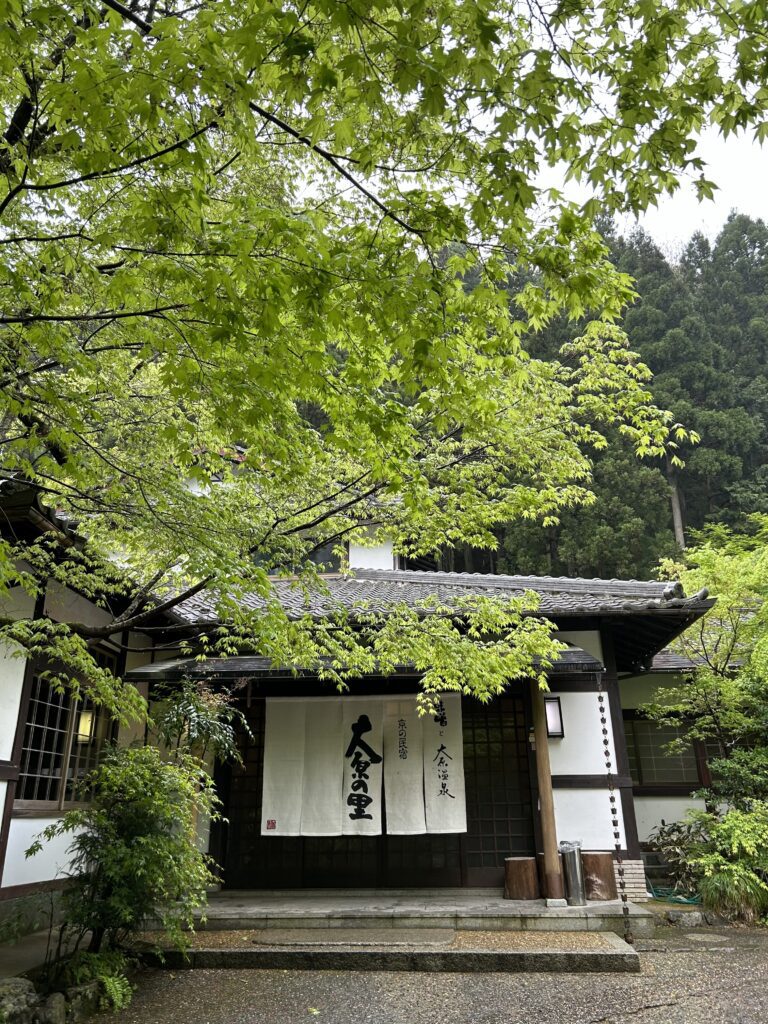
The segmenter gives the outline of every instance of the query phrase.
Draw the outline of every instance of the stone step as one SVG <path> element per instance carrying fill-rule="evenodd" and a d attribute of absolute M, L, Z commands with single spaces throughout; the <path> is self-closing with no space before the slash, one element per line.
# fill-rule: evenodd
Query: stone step
<path fill-rule="evenodd" d="M 167 950 L 162 957 L 150 950 L 141 954 L 148 965 L 174 970 L 193 969 L 349 970 L 371 971 L 488 972 L 635 972 L 641 970 L 637 952 L 615 934 L 608 932 L 575 931 L 526 934 L 494 931 L 452 931 L 448 929 L 414 930 L 408 936 L 383 929 L 338 928 L 313 938 L 303 929 L 277 929 L 238 933 L 239 944 L 233 945 L 232 932 L 200 933 L 196 936 L 196 947 L 186 954 Z"/>
<path fill-rule="evenodd" d="M 496 905 L 461 906 L 431 906 L 385 905 L 374 907 L 362 905 L 345 907 L 298 905 L 291 903 L 266 905 L 257 901 L 243 905 L 226 905 L 225 901 L 209 905 L 204 919 L 197 924 L 198 930 L 291 929 L 328 931 L 342 928 L 377 929 L 405 932 L 415 929 L 437 929 L 522 932 L 577 931 L 624 933 L 624 915 L 620 901 L 592 902 L 585 907 L 549 908 L 541 901 L 522 902 L 498 900 Z M 655 929 L 655 916 L 643 907 L 629 903 L 629 914 L 632 931 L 636 936 L 651 937 Z"/>

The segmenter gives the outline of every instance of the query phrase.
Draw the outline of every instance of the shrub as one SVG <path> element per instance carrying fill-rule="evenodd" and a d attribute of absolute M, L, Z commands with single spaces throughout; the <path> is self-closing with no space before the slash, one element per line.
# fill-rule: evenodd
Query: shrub
<path fill-rule="evenodd" d="M 686 820 L 662 825 L 652 833 L 651 842 L 668 863 L 676 888 L 683 893 L 700 893 L 704 906 L 728 918 L 750 922 L 768 913 L 768 803 L 754 799 L 747 810 L 731 807 L 714 813 L 690 812 Z"/>
<path fill-rule="evenodd" d="M 701 872 L 692 861 L 695 852 L 705 848 L 707 840 L 705 823 L 699 818 L 667 823 L 663 822 L 649 835 L 649 841 L 655 851 L 660 853 L 669 871 L 675 890 L 684 895 L 693 895 L 698 892 Z"/>
<path fill-rule="evenodd" d="M 196 826 L 200 815 L 213 815 L 216 802 L 211 781 L 198 759 L 178 751 L 169 762 L 154 747 L 114 748 L 87 780 L 91 801 L 88 806 L 68 812 L 62 819 L 45 829 L 41 838 L 49 839 L 69 832 L 73 837 L 70 852 L 74 878 L 64 897 L 65 928 L 75 932 L 75 947 L 89 931 L 91 952 L 115 948 L 131 934 L 142 930 L 150 918 L 158 918 L 172 943 L 182 949 L 186 944 L 186 931 L 193 926 L 194 911 L 206 902 L 206 891 L 216 880 L 210 859 L 197 848 Z M 27 855 L 42 848 L 39 838 Z"/>
<path fill-rule="evenodd" d="M 750 923 L 768 913 L 768 886 L 754 871 L 740 862 L 733 862 L 718 854 L 714 854 L 702 859 L 701 864 L 705 870 L 698 885 L 704 905 L 725 917 Z"/>
<path fill-rule="evenodd" d="M 699 887 L 704 903 L 712 909 L 730 918 L 751 921 L 768 913 L 768 802 L 754 800 L 748 810 L 732 808 L 720 816 L 707 815 L 709 836 L 706 845 L 694 854 L 693 867 L 700 875 Z"/>

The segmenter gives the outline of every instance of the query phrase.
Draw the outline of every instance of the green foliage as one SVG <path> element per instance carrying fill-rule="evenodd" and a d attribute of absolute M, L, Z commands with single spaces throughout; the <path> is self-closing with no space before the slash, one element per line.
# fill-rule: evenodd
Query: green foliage
<path fill-rule="evenodd" d="M 709 765 L 718 799 L 726 801 L 728 805 L 747 810 L 754 800 L 768 802 L 768 746 L 758 745 L 748 748 L 731 748 L 727 757 L 710 758 Z M 763 702 L 762 709 L 764 714 L 768 702 Z M 762 730 L 763 737 L 767 731 Z"/>
<path fill-rule="evenodd" d="M 712 246 L 699 234 L 694 235 L 676 261 L 665 257 L 647 234 L 638 229 L 625 238 L 617 235 L 611 223 L 602 224 L 615 268 L 634 277 L 637 298 L 625 314 L 624 326 L 633 348 L 654 373 L 651 389 L 657 404 L 672 411 L 674 420 L 685 423 L 698 441 L 694 444 L 681 437 L 677 452 L 686 465 L 638 460 L 619 444 L 595 455 L 593 504 L 561 511 L 558 524 L 546 530 L 512 524 L 502 531 L 505 571 L 551 572 L 590 576 L 651 576 L 659 559 L 672 556 L 680 543 L 673 529 L 671 494 L 676 495 L 687 540 L 708 524 L 724 523 L 747 531 L 749 513 L 768 513 L 768 332 L 768 229 L 762 221 L 732 214 Z M 541 358 L 555 357 L 571 327 L 563 317 L 553 321 L 532 343 L 532 351 Z"/>
<path fill-rule="evenodd" d="M 749 923 L 765 915 L 768 910 L 768 886 L 763 878 L 747 865 L 723 855 L 712 854 L 702 859 L 703 874 L 699 882 L 699 888 L 704 904 L 709 908 L 727 918 L 739 920 Z"/>
<path fill-rule="evenodd" d="M 701 444 L 686 450 L 686 468 L 677 476 L 688 526 L 697 529 L 709 522 L 723 521 L 743 528 L 745 513 L 768 511 L 760 469 L 768 462 L 768 366 L 766 362 L 765 329 L 768 313 L 768 229 L 763 222 L 732 214 L 711 248 L 699 235 L 693 237 L 678 266 L 658 272 L 650 306 L 662 308 L 665 317 L 656 327 L 651 320 L 637 326 L 647 341 L 638 348 L 655 371 L 654 396 L 701 436 Z M 635 344 L 640 344 L 629 318 L 626 327 Z"/>
<path fill-rule="evenodd" d="M 143 928 L 150 917 L 158 919 L 172 943 L 183 949 L 186 931 L 192 927 L 194 911 L 205 904 L 207 888 L 216 881 L 208 858 L 197 848 L 196 829 L 199 816 L 215 815 L 216 800 L 210 780 L 198 760 L 184 751 L 178 751 L 170 761 L 165 761 L 156 747 L 114 748 L 88 779 L 91 803 L 66 813 L 63 818 L 47 827 L 26 855 L 32 855 L 41 848 L 41 841 L 71 834 L 70 845 L 72 880 L 64 895 L 65 926 L 79 938 L 91 931 L 90 952 L 99 952 L 103 943 L 110 950 Z"/>
<path fill-rule="evenodd" d="M 684 821 L 664 824 L 655 829 L 649 840 L 654 848 L 663 856 L 678 891 L 688 895 L 699 893 L 706 907 L 728 918 L 750 922 L 768 913 L 768 803 L 755 798 L 746 811 L 738 808 L 721 809 L 717 812 L 690 812 Z"/>
<path fill-rule="evenodd" d="M 702 791 L 709 812 L 689 814 L 688 822 L 659 829 L 653 841 L 678 873 L 687 871 L 686 885 L 693 886 L 692 875 L 706 905 L 729 917 L 752 920 L 768 912 L 768 660 L 766 653 L 768 630 L 768 520 L 763 516 L 753 516 L 749 535 L 734 534 L 725 527 L 712 528 L 700 537 L 700 545 L 687 553 L 688 567 L 682 577 L 685 585 L 695 590 L 706 579 L 719 600 L 706 616 L 676 642 L 695 665 L 682 685 L 663 689 L 663 699 L 644 708 L 651 719 L 678 727 L 683 738 L 702 740 L 718 753 L 710 762 L 711 785 Z M 666 566 L 676 573 L 681 566 Z"/>
<path fill-rule="evenodd" d="M 595 454 L 593 474 L 594 502 L 561 511 L 557 523 L 545 528 L 538 523 L 511 525 L 500 530 L 501 548 L 498 564 L 501 572 L 613 578 L 649 578 L 653 576 L 660 557 L 673 555 L 675 547 L 670 525 L 670 507 L 668 485 L 657 467 L 638 461 L 628 445 L 618 441 L 606 450 Z"/>
<path fill-rule="evenodd" d="M 207 681 L 185 679 L 170 687 L 167 695 L 153 711 L 153 721 L 158 739 L 168 748 L 179 750 L 182 746 L 205 761 L 208 756 L 221 761 L 240 761 L 236 729 L 252 740 L 252 735 L 244 714 L 235 704 L 231 693 L 223 689 L 216 689 Z"/>
<path fill-rule="evenodd" d="M 698 894 L 701 872 L 693 862 L 694 850 L 699 850 L 707 840 L 707 834 L 701 818 L 689 816 L 685 821 L 663 822 L 650 833 L 648 841 L 652 848 L 661 855 L 677 892 L 687 896 Z"/>
<path fill-rule="evenodd" d="M 121 951 L 112 949 L 95 953 L 83 950 L 78 950 L 64 962 L 59 980 L 65 987 L 86 985 L 96 981 L 100 994 L 99 1003 L 102 1010 L 118 1011 L 124 1009 L 131 1003 L 133 988 L 128 976 L 134 965 L 133 961 Z"/>
<path fill-rule="evenodd" d="M 550 623 L 527 614 L 538 606 L 538 596 L 530 593 L 522 597 L 503 600 L 471 597 L 445 607 L 436 599 L 414 608 L 395 609 L 382 621 L 379 615 L 360 616 L 358 620 L 363 646 L 371 652 L 365 670 L 392 674 L 403 661 L 403 651 L 408 650 L 413 667 L 421 674 L 421 685 L 425 702 L 436 693 L 454 691 L 469 694 L 484 702 L 502 693 L 512 681 L 535 678 L 545 688 L 547 671 L 566 645 L 552 638 Z"/>
<path fill-rule="evenodd" d="M 555 524 L 560 513 L 591 500 L 593 454 L 616 436 L 640 456 L 676 458 L 670 420 L 648 398 L 648 371 L 615 324 L 633 289 L 596 229 L 597 214 L 643 211 L 693 172 L 703 194 L 711 189 L 692 139 L 709 122 L 727 135 L 765 120 L 764 67 L 753 39 L 753 7 L 701 0 L 659 6 L 602 0 L 595 11 L 571 4 L 530 10 L 512 2 L 348 5 L 319 0 L 304 8 L 265 0 L 56 5 L 9 2 L 0 46 L 1 137 L 0 348 L 2 475 L 33 485 L 45 505 L 58 511 L 57 579 L 89 588 L 114 609 L 111 624 L 75 623 L 46 635 L 43 654 L 68 653 L 65 671 L 75 680 L 85 658 L 66 633 L 93 642 L 146 624 L 153 604 L 206 588 L 242 640 L 290 665 L 314 643 L 310 621 L 294 628 L 273 601 L 265 614 L 242 599 L 254 592 L 270 602 L 269 570 L 299 575 L 312 586 L 311 552 L 375 529 L 387 532 L 402 555 L 419 555 L 460 544 L 491 549 L 504 522 Z M 117 552 L 130 590 L 109 601 L 117 583 L 100 567 L 86 580 L 74 523 L 88 539 L 87 562 L 98 567 Z M 543 171 L 558 164 L 590 193 L 584 204 L 538 185 Z M 17 585 L 26 544 L 0 546 L 0 588 Z M 563 350 L 537 357 L 536 338 L 561 317 Z M 38 594 L 51 567 L 31 560 L 22 584 Z"/>
<path fill-rule="evenodd" d="M 768 746 L 768 518 L 756 515 L 750 518 L 750 534 L 735 534 L 724 527 L 713 527 L 700 536 L 700 545 L 688 551 L 685 565 L 667 562 L 661 567 L 665 573 L 679 577 L 691 593 L 706 585 L 717 599 L 713 608 L 691 629 L 684 633 L 674 645 L 695 665 L 680 686 L 664 688 L 663 699 L 644 708 L 649 716 L 660 723 L 676 726 L 686 738 L 706 741 L 715 753 L 711 766 L 713 774 L 713 800 L 723 797 L 739 806 L 760 795 L 765 777 L 765 756 Z"/>
<path fill-rule="evenodd" d="M 768 910 L 768 804 L 754 799 L 748 811 L 731 809 L 721 816 L 708 816 L 705 827 L 708 831 L 708 841 L 699 849 L 693 849 L 692 867 L 699 875 L 699 889 L 706 905 L 727 917 L 750 921 L 765 915 Z"/>

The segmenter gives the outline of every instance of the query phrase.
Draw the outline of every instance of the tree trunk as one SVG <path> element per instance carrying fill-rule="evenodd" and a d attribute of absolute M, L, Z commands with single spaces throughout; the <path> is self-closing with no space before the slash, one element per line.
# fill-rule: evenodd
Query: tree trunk
<path fill-rule="evenodd" d="M 676 470 L 668 460 L 667 465 L 667 478 L 670 489 L 670 494 L 672 513 L 674 537 L 677 544 L 681 550 L 685 550 L 686 546 L 684 528 L 683 501 Z"/>
<path fill-rule="evenodd" d="M 547 532 L 547 539 L 549 571 L 550 575 L 557 575 L 559 569 L 560 563 L 558 541 L 558 532 L 556 527 L 552 527 Z"/>

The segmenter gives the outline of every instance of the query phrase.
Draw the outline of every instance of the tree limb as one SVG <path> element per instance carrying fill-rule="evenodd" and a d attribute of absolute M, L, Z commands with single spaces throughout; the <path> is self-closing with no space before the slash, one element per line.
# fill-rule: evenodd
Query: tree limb
<path fill-rule="evenodd" d="M 339 162 L 339 158 L 324 148 L 319 146 L 277 116 L 251 100 L 249 107 L 261 117 L 292 137 L 318 155 L 329 164 L 357 190 L 367 198 L 388 218 L 392 220 L 405 230 L 423 239 L 424 230 L 416 227 L 401 218 L 382 201 L 344 168 Z"/>

